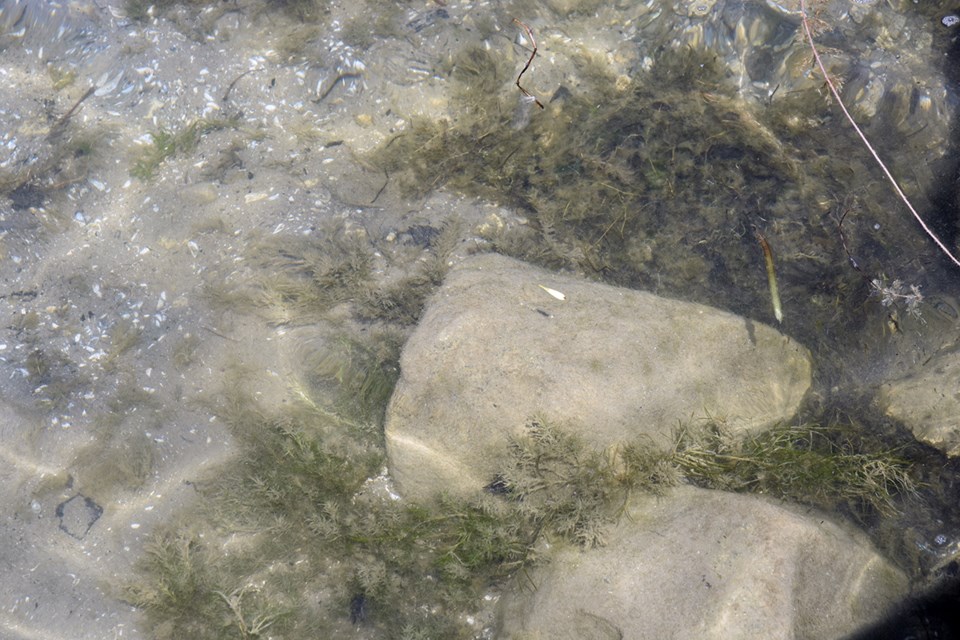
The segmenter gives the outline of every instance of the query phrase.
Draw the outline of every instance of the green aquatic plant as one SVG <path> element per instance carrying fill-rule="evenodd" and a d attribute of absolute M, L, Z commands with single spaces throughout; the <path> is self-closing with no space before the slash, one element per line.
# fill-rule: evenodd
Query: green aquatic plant
<path fill-rule="evenodd" d="M 105 355 L 101 360 L 101 365 L 104 371 L 111 372 L 115 370 L 122 357 L 137 345 L 143 332 L 142 328 L 127 320 L 120 320 L 111 328 L 109 346 Z"/>
<path fill-rule="evenodd" d="M 548 421 L 538 418 L 528 423 L 524 435 L 511 441 L 509 461 L 501 471 L 494 485 L 516 502 L 532 520 L 548 531 L 574 539 L 589 546 L 603 543 L 603 527 L 613 521 L 617 506 L 622 506 L 627 496 L 617 479 L 617 466 L 602 452 L 589 447 L 579 438 L 568 432 L 558 429 Z"/>
<path fill-rule="evenodd" d="M 215 558 L 207 545 L 195 535 L 185 530 L 172 530 L 155 535 L 147 544 L 139 562 L 139 570 L 150 578 L 129 583 L 121 587 L 121 597 L 145 610 L 153 636 L 159 640 L 173 640 L 177 638 L 221 638 L 222 617 L 221 606 L 216 597 L 217 579 L 215 572 Z"/>
<path fill-rule="evenodd" d="M 371 321 L 382 321 L 401 326 L 414 326 L 420 319 L 428 296 L 441 284 L 445 270 L 431 265 L 391 283 L 369 289 L 358 302 L 357 314 L 361 319 Z"/>
<path fill-rule="evenodd" d="M 171 360 L 175 368 L 179 371 L 183 371 L 193 364 L 196 358 L 196 353 L 201 345 L 201 340 L 195 333 L 186 333 L 176 344 L 171 356 Z"/>
<path fill-rule="evenodd" d="M 917 487 L 910 474 L 910 464 L 890 449 L 866 449 L 864 444 L 847 437 L 848 430 L 838 425 L 829 427 L 812 424 L 776 427 L 755 437 L 735 438 L 716 423 L 678 429 L 673 448 L 665 451 L 642 439 L 604 451 L 590 446 L 578 436 L 540 417 L 529 422 L 523 435 L 512 440 L 507 461 L 491 487 L 509 499 L 542 531 L 588 545 L 602 544 L 604 529 L 618 518 L 631 493 L 660 494 L 684 481 L 714 489 L 765 494 L 834 511 L 842 505 L 859 513 L 869 510 L 888 517 L 897 514 L 897 499 L 916 495 Z"/>
<path fill-rule="evenodd" d="M 910 464 L 893 450 L 862 450 L 854 441 L 845 439 L 845 430 L 840 426 L 809 424 L 776 427 L 761 434 L 735 440 L 720 425 L 712 424 L 699 428 L 682 428 L 678 431 L 672 461 L 690 481 L 706 487 L 767 494 L 832 510 L 842 505 L 858 511 L 869 510 L 888 516 L 897 513 L 896 497 L 916 495 L 917 487 L 910 474 Z"/>
<path fill-rule="evenodd" d="M 357 315 L 361 320 L 384 322 L 405 327 L 414 325 L 419 321 L 428 297 L 441 283 L 448 270 L 448 260 L 461 237 L 463 229 L 459 219 L 453 218 L 446 221 L 429 243 L 429 250 L 413 267 L 409 274 L 385 284 L 369 288 L 367 292 L 357 300 Z"/>
<path fill-rule="evenodd" d="M 586 546 L 602 545 L 605 526 L 615 522 L 632 493 L 661 494 L 680 481 L 681 476 L 667 454 L 644 442 L 636 442 L 604 451 L 592 447 L 572 432 L 539 416 L 528 423 L 522 436 L 511 439 L 508 458 L 490 488 L 514 502 L 521 513 L 540 531 L 565 538 Z"/>
<path fill-rule="evenodd" d="M 538 561 L 538 542 L 545 538 L 585 545 L 603 544 L 605 528 L 619 518 L 631 494 L 662 493 L 683 480 L 729 490 L 762 492 L 816 504 L 832 499 L 859 500 L 868 495 L 877 508 L 892 507 L 894 494 L 912 489 L 905 463 L 889 455 L 836 449 L 836 431 L 813 426 L 783 428 L 739 442 L 715 425 L 679 431 L 674 448 L 665 450 L 643 441 L 598 450 L 562 426 L 537 417 L 511 443 L 502 468 L 481 497 L 469 501 L 441 495 L 433 504 L 415 505 L 393 499 L 383 470 L 383 450 L 378 429 L 356 429 L 358 418 L 329 401 L 337 394 L 314 385 L 298 386 L 282 406 L 269 412 L 254 402 L 242 375 L 229 373 L 223 391 L 211 397 L 208 406 L 228 427 L 241 448 L 237 459 L 195 484 L 202 499 L 186 520 L 195 523 L 185 531 L 159 532 L 141 562 L 141 579 L 127 588 L 128 598 L 144 608 L 158 638 L 188 632 L 196 638 L 253 637 L 256 631 L 277 637 L 335 636 L 359 625 L 378 637 L 397 638 L 426 633 L 426 637 L 469 638 L 474 632 L 461 620 L 490 585 Z M 366 384 L 364 376 L 342 375 L 343 392 L 357 393 Z M 303 606 L 316 593 L 326 594 L 319 604 Z M 341 345 L 349 351 L 358 347 L 348 342 Z"/>
<path fill-rule="evenodd" d="M 537 527 L 511 503 L 491 495 L 472 504 L 444 497 L 432 508 L 397 502 L 367 479 L 376 477 L 384 462 L 377 438 L 371 430 L 355 430 L 316 398 L 292 397 L 279 412 L 268 412 L 253 402 L 241 378 L 232 373 L 223 390 L 207 404 L 229 427 L 242 450 L 235 461 L 194 484 L 203 499 L 183 521 L 195 523 L 184 531 L 175 526 L 157 535 L 140 564 L 140 578 L 125 589 L 127 599 L 143 607 L 157 637 L 230 637 L 258 630 L 277 637 L 337 636 L 360 624 L 381 637 L 400 638 L 402 630 L 447 638 L 470 638 L 471 632 L 457 613 L 474 606 L 485 587 L 528 561 Z M 319 605 L 291 606 L 323 592 Z"/>
<path fill-rule="evenodd" d="M 257 589 L 251 589 L 248 584 L 243 587 L 233 590 L 229 595 L 221 591 L 215 591 L 234 614 L 234 620 L 241 639 L 254 638 L 258 637 L 275 623 L 284 613 L 283 611 L 263 612 L 250 614 L 250 605 L 243 600 L 248 593 L 256 594 Z M 243 611 L 246 606 L 247 612 Z"/>
<path fill-rule="evenodd" d="M 164 161 L 178 154 L 192 152 L 197 146 L 202 136 L 212 131 L 237 126 L 237 121 L 232 119 L 214 118 L 198 118 L 189 123 L 181 129 L 172 131 L 162 128 L 149 134 L 152 143 L 143 147 L 136 156 L 130 171 L 131 175 L 145 181 L 151 179 Z"/>
<path fill-rule="evenodd" d="M 48 66 L 48 71 L 54 90 L 59 91 L 68 87 L 75 83 L 78 76 L 78 72 L 75 68 L 67 66 L 58 66 L 52 64 Z"/>
<path fill-rule="evenodd" d="M 203 582 L 202 607 L 178 613 L 182 600 L 172 597 L 145 609 L 153 626 L 172 618 L 182 630 L 188 618 L 199 636 L 260 630 L 277 637 L 339 636 L 360 625 L 385 638 L 416 637 L 468 638 L 473 634 L 461 613 L 475 608 L 482 590 L 532 558 L 531 544 L 536 537 L 536 525 L 512 504 L 492 495 L 475 503 L 443 498 L 432 509 L 396 502 L 384 488 L 382 418 L 399 373 L 399 354 L 410 324 L 421 311 L 425 298 L 440 281 L 448 255 L 459 239 L 460 227 L 454 220 L 431 237 L 428 248 L 397 247 L 398 260 L 415 259 L 414 273 L 379 284 L 374 278 L 371 250 L 363 234 L 349 233 L 341 226 L 321 228 L 316 235 L 260 239 L 251 243 L 247 259 L 254 273 L 269 272 L 270 276 L 253 278 L 215 299 L 235 310 L 258 313 L 271 322 L 302 323 L 310 337 L 298 352 L 297 373 L 288 380 L 289 393 L 281 406 L 268 410 L 252 399 L 254 373 L 239 366 L 228 368 L 223 390 L 205 398 L 201 404 L 227 426 L 240 451 L 229 465 L 194 483 L 202 498 L 188 520 L 205 524 L 196 529 L 205 541 L 221 541 L 230 554 L 216 558 L 216 570 Z M 155 593 L 164 565 L 143 564 L 140 592 Z M 399 292 L 413 292 L 414 301 L 393 299 L 404 306 L 402 313 L 386 301 Z M 306 607 L 288 606 L 310 598 L 309 593 L 326 593 L 321 602 Z M 353 321 L 344 321 L 344 309 L 352 310 Z"/>
<path fill-rule="evenodd" d="M 327 224 L 309 237 L 274 235 L 250 239 L 244 261 L 256 276 L 227 285 L 219 278 L 209 281 L 206 294 L 217 306 L 261 315 L 274 324 L 312 324 L 347 305 L 353 318 L 364 325 L 378 324 L 404 330 L 418 322 L 428 297 L 440 284 L 448 268 L 449 256 L 462 236 L 463 227 L 456 219 L 442 223 L 426 248 L 405 254 L 403 248 L 395 249 L 400 256 L 391 258 L 401 275 L 374 276 L 374 250 L 365 233 L 348 230 L 341 224 Z"/>
<path fill-rule="evenodd" d="M 782 185 L 797 178 L 797 167 L 765 123 L 751 115 L 739 115 L 734 95 L 715 56 L 696 52 L 664 53 L 652 70 L 628 81 L 612 76 L 608 70 L 585 60 L 576 90 L 562 88 L 551 98 L 541 96 L 545 110 L 535 110 L 528 122 L 517 118 L 516 70 L 498 52 L 468 45 L 454 56 L 451 72 L 457 117 L 453 120 L 411 119 L 408 128 L 370 155 L 369 160 L 389 174 L 391 186 L 417 197 L 441 186 L 516 208 L 528 218 L 528 224 L 493 230 L 486 236 L 496 250 L 550 267 L 573 268 L 621 284 L 656 282 L 688 288 L 719 262 L 727 267 L 722 277 L 757 263 L 755 254 L 718 241 L 718 230 L 743 223 L 744 184 L 754 185 L 752 201 L 766 207 L 782 197 Z M 719 292 L 715 283 L 695 291 L 706 299 L 723 296 L 727 305 L 745 295 L 742 286 Z M 690 251 L 690 238 L 699 238 Z"/>
<path fill-rule="evenodd" d="M 384 412 L 400 373 L 399 358 L 404 339 L 399 332 L 388 330 L 379 330 L 361 339 L 343 334 L 334 339 L 318 353 L 309 355 L 305 364 L 307 382 L 312 387 L 328 388 L 335 398 L 334 405 L 337 412 L 358 421 L 378 425 L 382 423 Z"/>
<path fill-rule="evenodd" d="M 346 232 L 342 225 L 328 224 L 309 237 L 270 236 L 251 239 L 244 259 L 255 276 L 227 287 L 219 277 L 207 285 L 207 295 L 218 306 L 244 312 L 260 314 L 273 324 L 294 324 L 315 323 L 339 305 L 352 302 L 365 296 L 371 284 L 373 252 L 366 238 L 358 234 Z"/>

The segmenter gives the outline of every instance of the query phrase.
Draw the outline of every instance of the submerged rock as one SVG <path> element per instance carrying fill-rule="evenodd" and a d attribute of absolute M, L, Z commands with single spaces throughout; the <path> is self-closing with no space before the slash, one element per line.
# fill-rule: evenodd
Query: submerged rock
<path fill-rule="evenodd" d="M 960 374 L 960 354 L 954 351 L 948 351 L 935 355 L 917 371 L 882 386 L 878 395 L 878 402 L 887 415 L 905 424 L 918 440 L 936 448 L 953 457 L 960 456 L 960 391 L 957 387 L 957 381 Z"/>
<path fill-rule="evenodd" d="M 602 448 L 648 436 L 662 447 L 669 447 L 678 424 L 703 419 L 721 420 L 732 433 L 758 432 L 792 416 L 811 382 L 810 356 L 806 349 L 772 328 L 717 309 L 555 274 L 500 255 L 488 254 L 469 259 L 453 269 L 430 303 L 401 357 L 401 375 L 386 415 L 386 439 L 391 473 L 406 497 L 425 500 L 442 491 L 461 496 L 475 495 L 494 478 L 512 436 L 520 434 L 526 422 L 535 415 L 583 426 L 582 437 L 590 444 Z"/>
<path fill-rule="evenodd" d="M 883 614 L 908 591 L 907 577 L 875 552 L 865 538 L 817 516 L 802 515 L 757 497 L 683 487 L 660 499 L 645 497 L 631 504 L 630 512 L 608 533 L 607 546 L 586 550 L 575 547 L 556 548 L 548 563 L 517 578 L 502 602 L 501 638 L 551 638 L 557 640 L 592 638 L 766 638 L 839 638 Z"/>

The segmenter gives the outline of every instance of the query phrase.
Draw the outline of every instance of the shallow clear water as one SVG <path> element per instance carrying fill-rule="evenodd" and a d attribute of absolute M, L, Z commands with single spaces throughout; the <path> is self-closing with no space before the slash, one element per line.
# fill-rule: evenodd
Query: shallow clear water
<path fill-rule="evenodd" d="M 765 3 L 496 3 L 328 4 L 247 2 L 148 9 L 138 3 L 5 3 L 0 14 L 0 454 L 3 461 L 3 637 L 169 637 L 170 629 L 128 604 L 142 558 L 191 558 L 195 549 L 223 551 L 223 567 L 203 576 L 225 594 L 209 608 L 251 631 L 257 616 L 271 628 L 389 638 L 390 614 L 356 594 L 388 586 L 389 561 L 374 558 L 358 569 L 333 551 L 303 550 L 282 514 L 250 514 L 264 497 L 230 492 L 216 478 L 264 481 L 255 443 L 244 441 L 243 420 L 284 413 L 299 400 L 326 408 L 314 428 L 342 459 L 354 461 L 389 498 L 389 481 L 380 475 L 378 412 L 395 374 L 390 359 L 420 311 L 385 294 L 441 252 L 444 225 L 457 218 L 444 261 L 491 248 L 592 278 L 720 307 L 775 325 L 758 230 L 773 250 L 783 306 L 783 330 L 815 353 L 815 385 L 798 421 L 851 423 L 879 446 L 902 446 L 928 487 L 895 518 L 839 513 L 870 532 L 878 546 L 920 582 L 957 549 L 956 464 L 916 442 L 873 404 L 878 384 L 916 370 L 960 336 L 957 272 L 920 232 L 822 89 L 799 34 L 796 7 Z M 818 37 L 854 111 L 920 210 L 952 247 L 956 236 L 955 155 L 950 136 L 956 99 L 940 65 L 954 45 L 936 9 L 839 3 L 822 8 Z M 459 632 L 490 636 L 497 593 L 483 582 L 445 601 Z M 887 307 L 870 282 L 921 286 L 920 319 L 895 295 Z M 521 84 L 546 106 L 536 110 L 514 85 L 533 44 L 514 16 L 529 25 L 539 48 Z M 338 388 L 358 380 L 370 401 L 362 407 L 339 405 Z M 302 577 L 282 562 L 312 567 L 304 604 L 285 601 Z M 299 606 L 316 627 L 297 627 L 288 611 Z M 185 532 L 165 548 L 150 537 L 161 531 Z M 425 277 L 406 293 L 418 297 L 434 285 Z M 281 549 L 258 546 L 273 535 Z M 924 45 L 903 52 L 903 38 Z M 224 584 L 241 574 L 250 586 Z M 387 331 L 367 344 L 371 327 Z M 411 588 L 412 603 L 429 588 Z"/>

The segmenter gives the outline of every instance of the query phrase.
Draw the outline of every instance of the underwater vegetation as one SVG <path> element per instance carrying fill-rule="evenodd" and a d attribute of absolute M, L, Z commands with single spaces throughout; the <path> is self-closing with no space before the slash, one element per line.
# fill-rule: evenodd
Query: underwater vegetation
<path fill-rule="evenodd" d="M 490 489 L 513 500 L 545 530 L 588 546 L 602 543 L 604 525 L 615 520 L 633 492 L 663 495 L 670 487 L 686 482 L 712 489 L 763 494 L 828 510 L 891 515 L 897 512 L 897 499 L 915 497 L 918 487 L 912 476 L 910 463 L 890 449 L 881 449 L 850 439 L 850 426 L 806 424 L 775 427 L 759 435 L 735 439 L 717 423 L 681 426 L 676 432 L 672 450 L 663 451 L 642 440 L 621 444 L 604 452 L 587 446 L 572 430 L 566 430 L 540 417 L 529 421 L 523 437 L 512 440 L 509 459 Z"/>
<path fill-rule="evenodd" d="M 241 309 L 261 315 L 272 324 L 296 325 L 314 323 L 333 309 L 345 305 L 360 324 L 380 323 L 407 330 L 418 322 L 427 298 L 441 282 L 447 270 L 447 259 L 460 237 L 461 226 L 458 220 L 452 218 L 438 228 L 429 249 L 393 277 L 374 278 L 374 252 L 364 233 L 348 232 L 339 224 L 326 224 L 309 237 L 266 236 L 252 239 L 245 260 L 252 273 L 259 274 L 249 279 L 226 286 L 219 280 L 210 281 L 206 293 L 214 303 L 223 308 Z"/>
<path fill-rule="evenodd" d="M 149 134 L 152 142 L 143 148 L 137 155 L 130 171 L 131 175 L 145 181 L 150 179 L 165 160 L 178 154 L 192 152 L 199 143 L 201 137 L 209 132 L 230 127 L 236 127 L 239 121 L 235 119 L 200 118 L 194 120 L 179 130 L 171 131 L 162 128 Z"/>
<path fill-rule="evenodd" d="M 228 425 L 240 452 L 235 461 L 195 484 L 201 495 L 198 506 L 158 535 L 141 562 L 142 579 L 128 585 L 122 596 L 143 607 L 156 638 L 254 637 L 264 631 L 275 637 L 333 636 L 360 625 L 390 637 L 465 637 L 465 624 L 458 617 L 467 602 L 474 607 L 479 590 L 525 556 L 531 535 L 504 521 L 498 500 L 481 506 L 446 503 L 438 512 L 400 504 L 373 481 L 383 470 L 382 420 L 399 371 L 400 349 L 425 300 L 445 272 L 446 256 L 456 242 L 456 220 L 432 232 L 429 252 L 417 257 L 415 266 L 383 282 L 374 275 L 374 255 L 367 239 L 338 225 L 329 225 L 308 236 L 272 236 L 251 241 L 247 254 L 250 277 L 230 287 L 212 283 L 207 294 L 224 309 L 257 314 L 269 323 L 291 328 L 306 326 L 323 338 L 300 348 L 299 374 L 289 381 L 289 395 L 281 407 L 267 411 L 254 400 L 252 373 L 239 366 L 229 373 L 223 390 L 204 399 L 201 404 Z"/>
<path fill-rule="evenodd" d="M 890 516 L 897 514 L 897 498 L 916 498 L 919 486 L 911 474 L 911 463 L 892 449 L 870 450 L 851 438 L 853 431 L 849 426 L 806 424 L 776 427 L 759 435 L 740 440 L 732 439 L 719 425 L 713 424 L 698 429 L 680 428 L 671 461 L 684 476 L 697 485 L 731 491 L 760 493 L 791 501 L 812 505 L 827 511 L 841 511 L 861 514 L 872 513 Z"/>
<path fill-rule="evenodd" d="M 127 586 L 124 596 L 145 610 L 156 638 L 253 637 L 269 624 L 272 637 L 302 638 L 311 633 L 334 633 L 361 625 L 381 637 L 472 637 L 459 614 L 471 611 L 491 585 L 541 559 L 537 551 L 541 539 L 589 546 L 603 544 L 605 526 L 616 521 L 633 493 L 662 494 L 682 481 L 729 490 L 765 493 L 819 506 L 844 501 L 863 509 L 894 510 L 896 497 L 914 492 L 908 465 L 890 452 L 844 450 L 833 443 L 842 428 L 807 425 L 780 427 L 765 435 L 734 442 L 715 425 L 679 430 L 674 450 L 657 450 L 641 442 L 624 444 L 607 451 L 595 450 L 570 431 L 538 416 L 512 444 L 502 469 L 480 498 L 468 502 L 439 495 L 436 505 L 420 506 L 398 501 L 377 484 L 383 464 L 383 449 L 369 430 L 355 429 L 356 423 L 302 398 L 276 414 L 267 414 L 252 401 L 240 378 L 231 378 L 211 405 L 243 445 L 239 459 L 196 487 L 203 497 L 196 511 L 155 537 L 140 564 L 141 580 Z"/>
<path fill-rule="evenodd" d="M 601 451 L 590 447 L 573 432 L 562 429 L 541 417 L 529 421 L 522 437 L 511 440 L 509 456 L 502 469 L 486 489 L 509 500 L 518 513 L 534 526 L 537 532 L 574 541 L 585 546 L 603 545 L 604 527 L 617 519 L 633 491 L 661 495 L 681 481 L 682 477 L 667 455 L 641 443 L 632 443 L 611 451 Z"/>
<path fill-rule="evenodd" d="M 335 399 L 333 407 L 338 413 L 362 424 L 382 424 L 385 410 L 400 373 L 398 362 L 405 337 L 397 331 L 387 330 L 377 330 L 361 339 L 344 335 L 339 336 L 318 352 L 310 355 L 305 359 L 306 386 L 315 389 L 327 388 Z"/>
<path fill-rule="evenodd" d="M 709 275 L 714 242 L 702 242 L 699 252 L 685 257 L 686 264 L 672 265 L 658 251 L 680 241 L 709 240 L 720 230 L 749 224 L 756 210 L 774 206 L 780 190 L 797 176 L 797 168 L 761 124 L 737 114 L 715 58 L 690 52 L 677 57 L 666 54 L 648 76 L 625 82 L 593 67 L 585 70 L 585 86 L 574 92 L 562 89 L 522 127 L 514 122 L 515 91 L 505 91 L 503 82 L 511 74 L 494 55 L 478 46 L 464 48 L 454 60 L 451 75 L 458 88 L 456 121 L 413 121 L 410 128 L 373 153 L 372 161 L 382 167 L 407 194 L 418 197 L 441 185 L 519 208 L 531 216 L 532 235 L 528 239 L 490 238 L 496 249 L 553 267 L 571 267 L 618 284 L 631 284 L 657 269 L 667 279 Z M 756 261 L 749 237 L 737 242 L 750 247 L 749 260 Z M 749 200 L 744 193 L 747 184 L 753 185 Z M 682 215 L 682 224 L 671 224 L 671 219 Z"/>
<path fill-rule="evenodd" d="M 128 586 L 123 596 L 144 609 L 156 638 L 230 638 L 269 625 L 272 637 L 334 636 L 360 624 L 389 637 L 465 637 L 464 624 L 456 619 L 463 606 L 485 586 L 484 577 L 500 574 L 525 556 L 529 537 L 505 521 L 500 504 L 465 505 L 448 502 L 436 512 L 396 502 L 368 481 L 383 469 L 382 449 L 368 431 L 305 398 L 295 402 L 278 414 L 267 414 L 251 402 L 249 390 L 237 391 L 236 379 L 211 405 L 241 444 L 242 453 L 234 463 L 196 486 L 202 497 L 196 511 L 157 536 L 141 562 L 142 580 Z"/>
<path fill-rule="evenodd" d="M 575 434 L 584 427 L 535 417 L 510 445 L 502 467 L 479 498 L 464 501 L 439 494 L 432 505 L 412 505 L 393 495 L 384 467 L 383 418 L 397 377 L 402 347 L 430 294 L 440 282 L 463 230 L 455 219 L 425 234 L 425 247 L 378 246 L 379 256 L 363 229 L 330 223 L 307 234 L 257 236 L 248 242 L 243 267 L 228 280 L 211 280 L 206 295 L 225 312 L 252 314 L 294 335 L 305 335 L 284 402 L 266 409 L 257 398 L 257 373 L 238 365 L 226 371 L 222 389 L 204 396 L 200 405 L 227 425 L 237 447 L 236 458 L 192 483 L 199 493 L 197 502 L 154 536 L 139 565 L 138 577 L 123 587 L 122 597 L 142 608 L 154 638 L 336 637 L 359 630 L 371 638 L 469 638 L 477 631 L 467 620 L 478 615 L 486 595 L 502 581 L 539 561 L 543 541 L 598 546 L 633 494 L 662 494 L 683 481 L 726 490 L 757 492 L 826 508 L 845 504 L 854 513 L 891 512 L 914 488 L 909 466 L 889 450 L 861 446 L 836 425 L 778 427 L 766 435 L 735 442 L 717 424 L 678 429 L 674 449 L 661 450 L 644 441 L 622 443 L 608 450 L 595 450 Z M 115 484 L 132 485 L 142 470 L 111 469 Z M 179 359 L 189 361 L 192 342 L 185 342 Z M 116 345 L 121 352 L 138 337 L 133 334 Z M 123 439 L 107 443 L 111 447 L 139 446 Z M 394 261 L 403 269 L 383 268 Z"/>

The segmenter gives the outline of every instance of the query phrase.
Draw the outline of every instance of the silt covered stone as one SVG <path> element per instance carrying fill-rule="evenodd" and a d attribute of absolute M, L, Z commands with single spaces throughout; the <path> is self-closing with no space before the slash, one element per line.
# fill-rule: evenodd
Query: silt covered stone
<path fill-rule="evenodd" d="M 809 351 L 771 327 L 717 309 L 551 273 L 507 257 L 485 253 L 455 266 L 428 304 L 421 321 L 401 355 L 401 376 L 387 412 L 386 433 L 390 470 L 404 496 L 425 501 L 441 491 L 468 498 L 492 481 L 505 455 L 510 437 L 521 433 L 526 422 L 536 415 L 583 427 L 580 436 L 599 449 L 647 436 L 663 447 L 670 446 L 678 424 L 707 419 L 722 421 L 733 434 L 757 433 L 793 415 L 812 380 Z"/>

